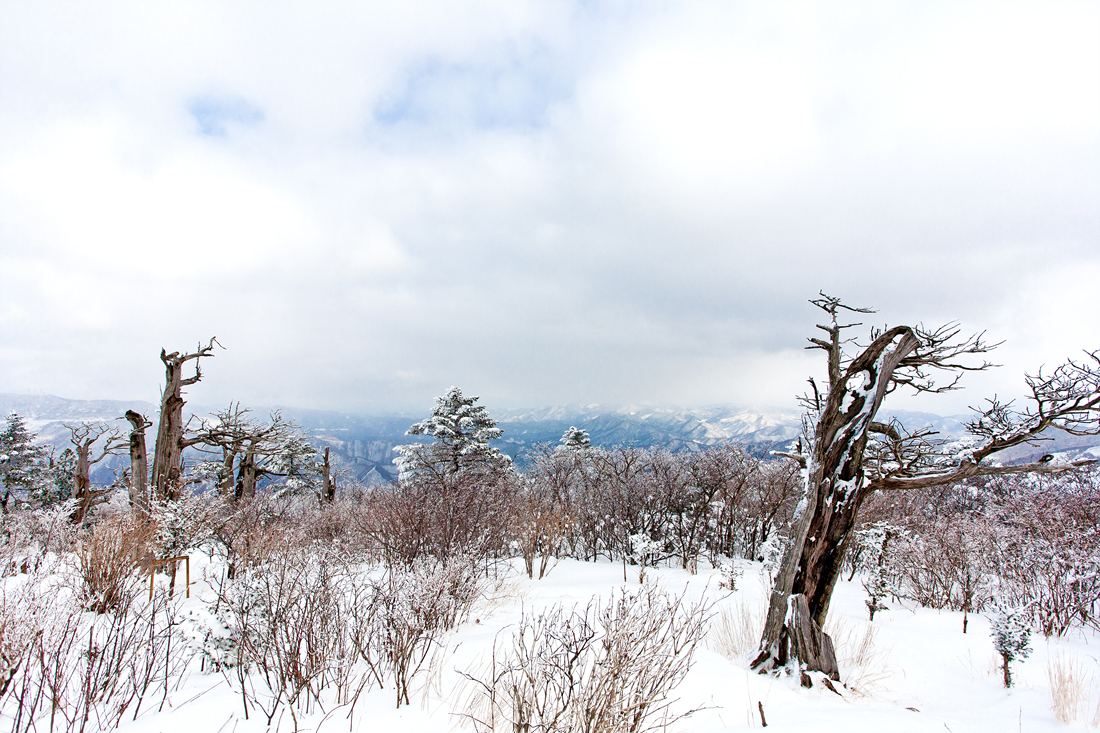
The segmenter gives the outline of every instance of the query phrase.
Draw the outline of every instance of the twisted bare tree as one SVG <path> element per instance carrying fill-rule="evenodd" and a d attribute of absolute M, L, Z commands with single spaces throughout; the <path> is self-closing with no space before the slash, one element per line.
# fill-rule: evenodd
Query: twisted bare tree
<path fill-rule="evenodd" d="M 1088 352 L 1081 363 L 1070 361 L 1046 375 L 1025 376 L 1031 391 L 1030 404 L 1021 412 L 995 398 L 967 425 L 969 436 L 961 441 L 940 440 L 930 430 L 906 431 L 902 425 L 875 421 L 885 397 L 900 387 L 933 394 L 954 389 L 963 373 L 988 369 L 990 362 L 968 363 L 965 358 L 984 355 L 998 345 L 985 342 L 982 334 L 965 337 L 955 323 L 931 330 L 919 325 L 872 330 L 869 344 L 844 337 L 846 329 L 862 324 L 840 322 L 845 315 L 871 313 L 870 309 L 852 308 L 823 293 L 811 303 L 828 313 L 829 323 L 818 326 L 827 336 L 811 339 L 809 348 L 825 350 L 828 360 L 828 384 L 823 392 L 811 378 L 811 393 L 802 398 L 805 409 L 803 436 L 795 453 L 780 454 L 798 462 L 804 473 L 804 494 L 792 533 L 792 541 L 777 575 L 754 669 L 765 672 L 792 664 L 804 671 L 818 671 L 834 679 L 840 679 L 830 639 L 822 630 L 860 506 L 874 492 L 946 485 L 975 476 L 1015 473 L 1060 473 L 1093 463 L 1087 460 L 1064 463 L 1048 461 L 1007 466 L 993 464 L 990 459 L 1008 448 L 1044 439 L 1044 430 L 1057 429 L 1076 435 L 1100 435 L 1100 351 Z"/>
<path fill-rule="evenodd" d="M 236 501 L 253 499 L 260 481 L 267 477 L 278 477 L 286 479 L 285 487 L 291 490 L 310 489 L 323 481 L 323 471 L 328 467 L 327 458 L 323 466 L 315 462 L 317 451 L 310 445 L 308 436 L 296 423 L 285 419 L 279 411 L 272 412 L 267 423 L 253 420 L 250 410 L 236 403 L 204 420 L 187 440 L 192 444 L 199 444 L 202 452 L 220 451 L 217 470 L 208 472 L 215 476 L 219 493 Z"/>
<path fill-rule="evenodd" d="M 79 425 L 66 425 L 70 433 L 70 440 L 74 448 L 75 456 L 72 497 L 77 503 L 70 516 L 70 520 L 76 524 L 82 523 L 90 510 L 108 494 L 113 487 L 93 488 L 90 475 L 92 466 L 102 461 L 109 456 L 117 454 L 126 440 L 116 428 L 102 423 L 83 422 Z M 93 457 L 93 446 L 102 439 L 98 449 L 94 451 L 97 455 Z"/>

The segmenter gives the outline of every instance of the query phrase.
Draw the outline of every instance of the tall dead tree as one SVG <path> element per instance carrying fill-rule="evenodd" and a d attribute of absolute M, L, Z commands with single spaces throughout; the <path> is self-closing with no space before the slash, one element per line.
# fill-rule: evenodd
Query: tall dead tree
<path fill-rule="evenodd" d="M 161 406 L 152 473 L 152 486 L 155 498 L 162 501 L 173 501 L 178 499 L 182 491 L 181 466 L 183 450 L 196 441 L 185 440 L 182 414 L 185 401 L 182 396 L 182 388 L 199 382 L 202 375 L 200 365 L 201 358 L 213 356 L 212 352 L 216 339 L 212 338 L 207 346 L 198 345 L 196 352 L 188 353 L 173 352 L 168 355 L 163 348 L 160 357 L 166 368 L 166 384 L 162 395 Z M 189 377 L 183 377 L 183 366 L 192 359 L 195 363 L 195 374 Z"/>
<path fill-rule="evenodd" d="M 321 491 L 319 495 L 320 502 L 322 506 L 335 501 L 335 485 L 332 478 L 330 459 L 330 447 L 326 446 L 323 455 L 323 463 L 321 469 Z"/>
<path fill-rule="evenodd" d="M 946 485 L 976 476 L 1017 473 L 1057 473 L 1073 470 L 1094 461 L 1044 462 L 1010 466 L 995 465 L 988 460 L 1007 448 L 1043 440 L 1043 432 L 1052 428 L 1079 435 L 1100 433 L 1100 352 L 1088 352 L 1084 363 L 1068 362 L 1047 375 L 1025 376 L 1031 390 L 1030 405 L 1021 412 L 995 399 L 968 424 L 969 436 L 964 441 L 945 442 L 926 429 L 910 433 L 897 423 L 884 424 L 875 420 L 886 396 L 901 386 L 932 394 L 954 389 L 963 372 L 990 368 L 988 361 L 972 366 L 958 361 L 959 357 L 985 354 L 997 345 L 986 344 L 980 335 L 960 339 L 960 329 L 952 323 L 931 331 L 919 325 L 872 330 L 870 343 L 863 345 L 842 337 L 844 330 L 861 324 L 838 322 L 842 313 L 869 313 L 873 311 L 844 306 L 839 299 L 823 295 L 811 302 L 829 314 L 830 323 L 818 326 L 827 338 L 811 338 L 811 348 L 824 350 L 828 358 L 828 384 L 823 394 L 811 378 L 812 393 L 802 399 L 807 410 L 798 453 L 781 454 L 798 462 L 804 473 L 804 493 L 792 532 L 791 543 L 776 578 L 758 654 L 751 665 L 762 673 L 791 664 L 839 679 L 831 642 L 822 629 L 860 506 L 874 492 Z M 946 383 L 936 384 L 935 375 L 946 375 Z"/>
<path fill-rule="evenodd" d="M 129 439 L 129 451 L 131 463 L 129 490 L 129 502 L 134 513 L 143 516 L 148 514 L 149 495 L 147 486 L 148 476 L 148 462 L 145 435 L 145 430 L 152 425 L 143 415 L 129 409 L 125 414 L 125 419 L 131 423 L 131 429 Z"/>
<path fill-rule="evenodd" d="M 110 455 L 116 455 L 125 441 L 117 429 L 101 423 L 92 423 L 84 422 L 77 426 L 66 425 L 70 432 L 70 440 L 74 448 L 75 460 L 73 471 L 73 481 L 72 498 L 78 502 L 69 517 L 72 522 L 78 524 L 82 523 L 90 510 L 107 495 L 111 488 L 93 489 L 90 476 L 91 466 L 102 461 Z M 93 446 L 103 438 L 103 442 L 98 448 L 96 457 L 92 458 Z"/>

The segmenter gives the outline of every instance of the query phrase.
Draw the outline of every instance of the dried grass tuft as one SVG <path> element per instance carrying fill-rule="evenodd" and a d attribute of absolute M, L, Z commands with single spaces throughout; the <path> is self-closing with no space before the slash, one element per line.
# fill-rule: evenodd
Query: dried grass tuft
<path fill-rule="evenodd" d="M 894 674 L 888 663 L 890 650 L 877 644 L 878 625 L 866 622 L 854 622 L 850 623 L 832 616 L 826 624 L 826 631 L 833 640 L 838 664 L 845 677 L 843 681 L 848 690 L 856 697 L 872 697 L 885 691 L 885 684 Z"/>
<path fill-rule="evenodd" d="M 1054 716 L 1059 723 L 1066 725 L 1076 721 L 1081 704 L 1088 702 L 1088 688 L 1084 670 L 1076 658 L 1059 653 L 1048 658 L 1047 672 Z"/>
<path fill-rule="evenodd" d="M 708 648 L 732 660 L 740 660 L 755 652 L 763 629 L 764 615 L 763 609 L 751 607 L 741 598 L 734 606 L 723 606 L 711 624 L 706 643 Z"/>

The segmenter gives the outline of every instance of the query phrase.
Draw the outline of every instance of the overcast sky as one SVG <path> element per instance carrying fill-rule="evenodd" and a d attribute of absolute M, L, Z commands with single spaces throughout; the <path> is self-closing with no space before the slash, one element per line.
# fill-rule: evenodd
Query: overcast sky
<path fill-rule="evenodd" d="M 726 403 L 792 407 L 808 375 L 821 372 L 820 353 L 802 350 L 820 315 L 807 301 L 821 290 L 878 310 L 867 325 L 953 321 L 1006 343 L 995 356 L 1004 366 L 954 396 L 900 405 L 951 414 L 991 394 L 1018 395 L 1023 375 L 1100 345 L 1100 4 L 1083 3 L 367 2 L 0 3 L 0 392 L 50 393 L 65 397 L 156 400 L 163 377 L 158 351 L 190 349 L 214 335 L 222 345 L 190 399 L 205 404 L 283 405 L 366 412 L 423 411 L 452 383 L 500 408 L 575 403 L 690 405 Z"/>

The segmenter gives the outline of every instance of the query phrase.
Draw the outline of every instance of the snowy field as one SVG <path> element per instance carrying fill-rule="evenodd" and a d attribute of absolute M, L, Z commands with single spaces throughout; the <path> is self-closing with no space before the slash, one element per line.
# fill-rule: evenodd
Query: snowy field
<path fill-rule="evenodd" d="M 686 677 L 673 692 L 672 713 L 698 710 L 670 727 L 675 731 L 722 731 L 761 727 L 760 707 L 771 731 L 1004 731 L 1094 730 L 1100 702 L 1099 642 L 1095 634 L 1074 632 L 1061 639 L 1032 638 L 1033 653 L 1026 661 L 1014 663 L 1016 687 L 1004 690 L 985 617 L 971 614 L 967 634 L 962 634 L 962 614 L 914 608 L 891 601 L 869 626 L 860 583 L 838 583 L 827 628 L 834 637 L 844 685 L 839 695 L 823 688 L 801 689 L 793 678 L 760 676 L 747 670 L 746 637 L 754 644 L 765 609 L 765 589 L 759 564 L 745 563 L 736 592 L 722 591 L 718 572 L 689 573 L 674 568 L 648 569 L 647 580 L 657 582 L 665 591 L 715 599 L 715 620 Z M 630 567 L 624 584 L 622 564 L 562 560 L 543 580 L 529 580 L 516 563 L 475 606 L 470 618 L 449 635 L 429 670 L 414 679 L 411 704 L 397 709 L 392 684 L 363 693 L 351 716 L 347 707 L 296 714 L 298 730 L 390 732 L 471 730 L 461 716 L 472 686 L 460 673 L 484 667 L 495 639 L 502 648 L 522 615 L 555 605 L 584 607 L 594 595 L 606 598 L 615 588 L 638 588 L 638 568 Z M 144 706 L 136 720 L 125 719 L 118 729 L 131 733 L 293 730 L 296 725 L 285 705 L 270 727 L 255 709 L 246 721 L 235 676 L 202 672 L 195 663 L 178 688 Z M 1059 668 L 1072 668 L 1081 684 L 1073 723 L 1060 724 L 1053 713 L 1050 674 Z M 214 598 L 200 559 L 192 565 L 192 594 L 181 610 L 201 613 Z M 748 617 L 753 628 L 746 630 L 740 620 Z"/>

